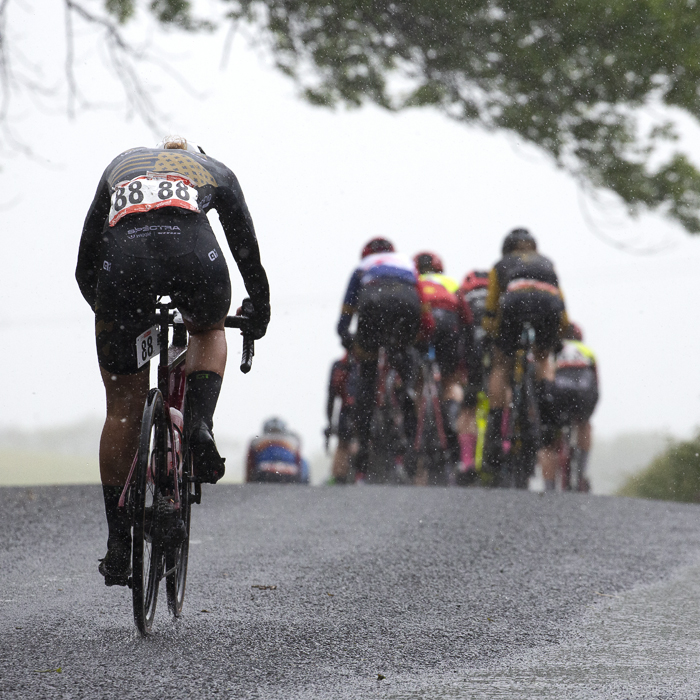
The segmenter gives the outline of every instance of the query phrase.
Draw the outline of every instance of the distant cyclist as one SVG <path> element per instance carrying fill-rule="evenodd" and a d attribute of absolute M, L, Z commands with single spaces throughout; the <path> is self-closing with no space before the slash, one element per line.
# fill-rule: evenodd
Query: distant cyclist
<path fill-rule="evenodd" d="M 263 425 L 263 434 L 250 442 L 246 463 L 246 482 L 282 483 L 296 483 L 309 484 L 308 464 L 301 454 L 301 441 L 298 435 L 290 431 L 284 421 L 276 417 L 267 420 Z"/>
<path fill-rule="evenodd" d="M 422 308 L 418 288 L 418 276 L 413 262 L 408 256 L 395 252 L 393 244 L 385 238 L 374 238 L 367 243 L 361 252 L 361 262 L 352 275 L 346 293 L 337 329 L 344 347 L 351 349 L 360 364 L 355 420 L 360 449 L 356 459 L 358 474 L 366 473 L 369 454 L 369 439 L 377 376 L 377 353 L 380 347 L 386 348 L 393 366 L 408 386 L 412 383 L 412 361 L 408 350 L 415 341 L 422 324 Z M 416 423 L 415 408 L 409 394 L 405 392 L 403 409 L 405 428 L 409 441 L 415 436 Z M 354 335 L 349 331 L 353 317 L 357 317 L 357 330 Z M 426 329 L 431 323 L 432 319 L 424 318 Z"/>
<path fill-rule="evenodd" d="M 583 343 L 583 334 L 581 328 L 573 322 L 567 330 L 561 351 L 556 355 L 555 398 L 555 407 L 559 425 L 571 425 L 577 427 L 576 462 L 579 473 L 579 490 L 589 491 L 589 483 L 586 475 L 588 460 L 592 439 L 592 431 L 590 419 L 599 399 L 599 389 L 596 357 L 592 350 Z M 545 487 L 549 490 L 554 488 L 555 474 L 548 473 L 543 475 L 545 479 Z"/>
<path fill-rule="evenodd" d="M 458 293 L 458 282 L 444 274 L 444 266 L 438 255 L 432 252 L 420 252 L 413 258 L 419 273 L 419 288 L 422 301 L 429 306 L 435 326 L 430 342 L 434 348 L 436 360 L 442 377 L 442 394 L 443 410 L 446 420 L 445 424 L 452 459 L 455 463 L 459 461 L 459 445 L 457 429 L 457 420 L 464 395 L 457 371 L 464 365 L 464 357 L 467 351 L 466 344 L 471 349 L 473 330 L 473 317 L 463 298 Z"/>
<path fill-rule="evenodd" d="M 331 435 L 336 435 L 338 440 L 333 459 L 331 477 L 334 484 L 345 484 L 350 471 L 354 433 L 354 413 L 358 381 L 359 367 L 350 354 L 346 353 L 344 357 L 334 362 L 332 366 L 329 383 L 326 410 L 328 425 L 325 432 L 327 444 Z"/>
<path fill-rule="evenodd" d="M 502 248 L 503 256 L 490 273 L 484 325 L 493 343 L 492 362 L 488 386 L 490 409 L 484 451 L 484 468 L 495 475 L 499 473 L 503 458 L 501 434 L 504 408 L 513 367 L 513 361 L 525 322 L 529 322 L 535 330 L 536 388 L 543 438 L 543 448 L 540 453 L 540 462 L 545 471 L 557 466 L 557 453 L 554 447 L 556 436 L 553 389 L 555 370 L 551 357 L 552 351 L 558 346 L 568 322 L 558 277 L 551 261 L 538 253 L 536 241 L 527 229 L 517 227 L 505 237 Z"/>
<path fill-rule="evenodd" d="M 149 385 L 148 363 L 139 366 L 136 338 L 156 324 L 155 305 L 158 295 L 169 295 L 178 306 L 190 335 L 187 365 L 185 425 L 194 459 L 195 476 L 201 481 L 214 483 L 224 474 L 224 460 L 220 457 L 212 434 L 213 418 L 226 362 L 225 320 L 232 299 L 228 268 L 206 215 L 211 208 L 217 211 L 229 245 L 254 306 L 251 331 L 254 338 L 264 337 L 270 316 L 268 279 L 261 263 L 253 223 L 234 172 L 185 139 L 170 136 L 157 148 L 133 148 L 114 158 L 102 175 L 82 231 L 76 274 L 81 293 L 94 311 L 98 361 L 106 392 L 107 414 L 100 445 L 100 468 L 108 527 L 108 550 L 99 567 L 107 585 L 126 585 L 130 570 L 131 534 L 129 516 L 118 509 L 118 501 L 137 448 L 142 412 Z"/>
<path fill-rule="evenodd" d="M 489 345 L 482 325 L 485 314 L 489 275 L 488 271 L 473 270 L 466 275 L 458 291 L 471 312 L 474 322 L 472 328 L 471 346 L 465 356 L 467 368 L 467 381 L 464 392 L 464 398 L 459 420 L 460 465 L 465 473 L 474 475 L 477 438 L 476 408 L 479 393 L 485 389 L 485 374 L 484 357 Z"/>

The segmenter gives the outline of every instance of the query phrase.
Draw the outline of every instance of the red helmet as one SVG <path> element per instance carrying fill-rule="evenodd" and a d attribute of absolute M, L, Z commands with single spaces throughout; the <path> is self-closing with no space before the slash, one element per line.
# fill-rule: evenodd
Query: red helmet
<path fill-rule="evenodd" d="M 395 250 L 393 244 L 388 240 L 382 237 L 378 237 L 370 240 L 364 247 L 361 254 L 361 259 L 373 254 L 383 252 L 394 252 Z"/>
<path fill-rule="evenodd" d="M 441 259 L 437 254 L 430 252 L 422 252 L 415 255 L 413 259 L 419 274 L 438 273 L 444 273 L 444 267 Z"/>
<path fill-rule="evenodd" d="M 571 321 L 569 331 L 572 339 L 581 342 L 583 341 L 583 333 L 581 327 L 577 324 Z"/>
<path fill-rule="evenodd" d="M 485 271 L 481 271 L 473 270 L 466 275 L 461 286 L 461 289 L 464 294 L 475 289 L 488 287 L 489 279 L 489 273 Z"/>

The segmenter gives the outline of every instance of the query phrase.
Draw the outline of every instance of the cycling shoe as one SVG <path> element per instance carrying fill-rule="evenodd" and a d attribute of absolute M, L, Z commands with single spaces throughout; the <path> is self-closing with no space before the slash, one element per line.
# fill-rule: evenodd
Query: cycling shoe
<path fill-rule="evenodd" d="M 103 576 L 105 580 L 105 585 L 110 586 L 118 585 L 123 586 L 128 586 L 131 573 L 131 542 L 124 540 L 108 540 L 108 550 L 104 558 L 100 559 L 98 570 Z"/>
<path fill-rule="evenodd" d="M 215 483 L 222 478 L 225 472 L 225 459 L 221 457 L 216 446 L 212 432 L 205 422 L 201 421 L 191 429 L 189 436 L 189 448 L 193 458 L 194 472 L 195 481 L 203 483 Z"/>

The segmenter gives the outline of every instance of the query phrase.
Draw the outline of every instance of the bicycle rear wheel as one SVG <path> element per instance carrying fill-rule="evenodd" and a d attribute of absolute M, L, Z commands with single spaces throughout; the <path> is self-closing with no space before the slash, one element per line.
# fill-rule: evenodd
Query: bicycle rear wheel
<path fill-rule="evenodd" d="M 143 414 L 135 480 L 134 515 L 132 561 L 133 572 L 132 589 L 133 609 L 136 626 L 143 635 L 150 633 L 156 609 L 158 589 L 162 572 L 163 560 L 162 549 L 157 532 L 156 503 L 166 477 L 167 465 L 167 430 L 162 395 L 157 389 L 152 389 L 149 393 Z"/>
<path fill-rule="evenodd" d="M 183 607 L 186 583 L 189 548 L 190 525 L 191 519 L 191 497 L 190 490 L 192 486 L 191 478 L 193 474 L 192 459 L 190 454 L 187 450 L 183 457 L 183 465 L 181 475 L 178 479 L 180 502 L 180 513 L 185 525 L 186 535 L 182 543 L 172 550 L 166 552 L 165 558 L 168 574 L 166 578 L 166 591 L 169 610 L 175 617 L 179 617 Z"/>

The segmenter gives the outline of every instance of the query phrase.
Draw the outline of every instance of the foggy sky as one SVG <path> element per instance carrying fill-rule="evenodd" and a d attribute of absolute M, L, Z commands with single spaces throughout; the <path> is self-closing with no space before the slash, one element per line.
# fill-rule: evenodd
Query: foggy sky
<path fill-rule="evenodd" d="M 598 432 L 608 435 L 626 430 L 663 428 L 685 435 L 700 421 L 700 331 L 698 327 L 700 243 L 656 215 L 633 220 L 608 196 L 601 206 L 582 193 L 573 180 L 536 151 L 511 138 L 456 124 L 431 109 L 393 115 L 375 108 L 330 111 L 306 106 L 295 95 L 293 84 L 273 70 L 270 59 L 237 36 L 225 72 L 219 69 L 224 36 L 185 38 L 171 33 L 164 54 L 193 85 L 198 95 L 163 81 L 161 73 L 144 68 L 144 75 L 170 118 L 162 130 L 191 138 L 237 173 L 255 223 L 272 293 L 272 319 L 267 336 L 257 343 L 253 372 L 245 378 L 237 369 L 241 337 L 229 331 L 230 361 L 215 421 L 215 433 L 244 439 L 254 434 L 269 415 L 280 415 L 301 433 L 310 451 L 320 447 L 329 364 L 342 352 L 335 330 L 343 294 L 365 240 L 382 234 L 408 255 L 427 248 L 444 258 L 447 273 L 460 279 L 472 268 L 488 269 L 497 260 L 503 236 L 514 226 L 527 226 L 537 238 L 541 252 L 555 260 L 571 318 L 580 323 L 600 362 L 602 398 L 593 421 Z M 95 355 L 92 313 L 80 295 L 73 276 L 82 224 L 104 166 L 120 151 L 159 140 L 140 122 L 118 109 L 81 112 L 75 120 L 23 103 L 16 126 L 41 158 L 5 157 L 2 166 L 2 226 L 0 349 L 3 364 L 0 426 L 50 426 L 104 413 L 104 398 Z M 118 102 L 120 88 L 106 73 L 94 49 L 86 42 L 78 53 L 78 75 L 85 93 Z M 600 239 L 601 234 L 639 246 L 665 245 L 664 251 L 643 257 L 619 250 Z M 55 58 L 60 76 L 62 43 L 56 40 L 35 45 L 39 56 Z M 235 302 L 244 295 L 243 285 L 227 250 Z M 61 16 L 35 12 L 27 10 L 36 22 L 61 24 Z M 698 153 L 698 129 L 687 128 L 688 137 Z"/>

